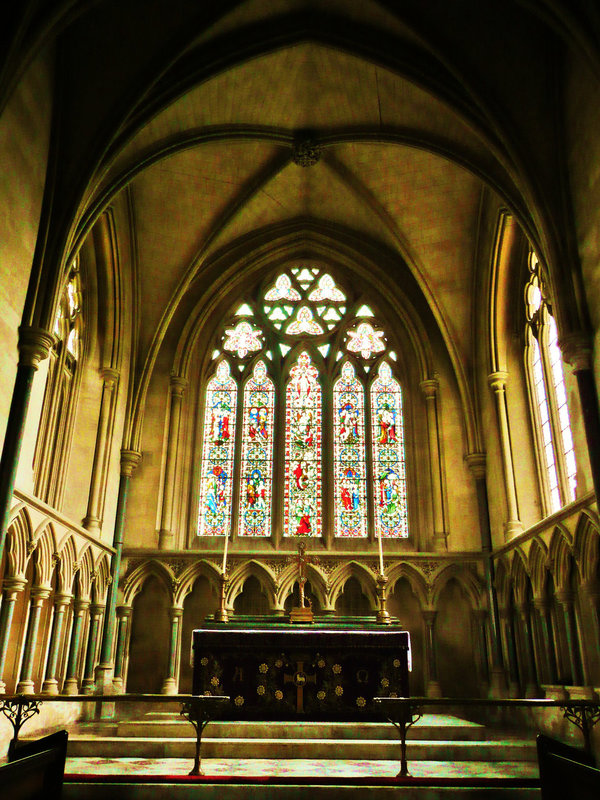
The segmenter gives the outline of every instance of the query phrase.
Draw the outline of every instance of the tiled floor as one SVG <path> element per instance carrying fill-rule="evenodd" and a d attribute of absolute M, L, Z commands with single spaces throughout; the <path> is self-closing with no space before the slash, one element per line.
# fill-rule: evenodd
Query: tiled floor
<path fill-rule="evenodd" d="M 202 769 L 206 775 L 257 776 L 273 775 L 280 776 L 375 777 L 394 777 L 397 773 L 400 765 L 395 761 L 357 761 L 294 759 L 245 759 L 202 759 Z M 67 759 L 66 774 L 188 775 L 193 764 L 192 759 L 80 758 Z M 409 768 L 413 777 L 467 777 L 538 778 L 537 765 L 529 762 L 462 762 L 414 761 Z"/>

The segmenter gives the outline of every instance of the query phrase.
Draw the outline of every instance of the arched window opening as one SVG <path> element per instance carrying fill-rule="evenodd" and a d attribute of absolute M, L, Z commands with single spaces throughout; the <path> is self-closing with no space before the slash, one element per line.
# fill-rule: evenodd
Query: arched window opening
<path fill-rule="evenodd" d="M 396 360 L 396 354 L 389 351 L 386 335 L 370 307 L 358 298 L 355 302 L 333 276 L 316 266 L 297 265 L 279 274 L 257 296 L 244 298 L 219 330 L 220 342 L 211 353 L 216 368 L 205 389 L 198 535 L 228 535 L 232 529 L 240 537 L 271 537 L 276 527 L 285 536 L 325 536 L 324 519 L 331 520 L 333 536 L 339 539 L 407 538 L 408 534 L 402 395 L 386 356 Z M 235 510 L 231 505 L 233 486 L 239 494 Z M 323 454 L 324 442 L 332 445 L 332 454 Z M 239 413 L 239 431 L 234 428 Z"/>
<path fill-rule="evenodd" d="M 531 251 L 529 257 L 529 278 L 525 292 L 526 318 L 527 322 L 526 339 L 527 364 L 534 425 L 540 459 L 546 509 L 551 514 L 576 499 L 577 471 L 564 376 L 562 356 L 558 343 L 557 327 L 549 306 L 543 295 L 539 261 L 535 253 Z"/>
<path fill-rule="evenodd" d="M 80 375 L 80 365 L 82 361 L 82 294 L 79 261 L 77 257 L 72 263 L 64 290 L 59 303 L 53 327 L 55 342 L 49 354 L 49 366 L 34 458 L 35 490 L 37 496 L 54 507 L 60 508 L 64 489 L 64 480 L 70 447 L 75 404 L 75 397 Z"/>

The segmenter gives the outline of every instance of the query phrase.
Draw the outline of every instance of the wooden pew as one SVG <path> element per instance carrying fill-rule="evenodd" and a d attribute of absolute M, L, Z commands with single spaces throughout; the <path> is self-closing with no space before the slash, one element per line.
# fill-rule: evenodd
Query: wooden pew
<path fill-rule="evenodd" d="M 561 800 L 572 797 L 578 800 L 598 800 L 600 796 L 600 770 L 596 768 L 594 756 L 581 749 L 564 744 L 541 734 L 537 738 L 537 747 L 541 794 L 542 800 Z"/>
<path fill-rule="evenodd" d="M 60 731 L 38 740 L 15 743 L 11 742 L 8 753 L 9 763 L 0 767 L 0 795 L 3 800 L 60 800 L 63 782 L 68 736 L 67 731 Z"/>

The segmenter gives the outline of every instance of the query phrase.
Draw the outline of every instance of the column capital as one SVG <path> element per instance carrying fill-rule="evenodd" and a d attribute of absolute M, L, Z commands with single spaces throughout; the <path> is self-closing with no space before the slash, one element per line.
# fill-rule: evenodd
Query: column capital
<path fill-rule="evenodd" d="M 567 334 L 559 339 L 559 346 L 562 352 L 564 358 L 571 366 L 574 373 L 586 370 L 592 370 L 593 366 L 593 344 L 589 335 L 583 332 L 579 331 Z"/>
<path fill-rule="evenodd" d="M 421 381 L 419 385 L 422 392 L 426 400 L 433 398 L 435 398 L 439 388 L 439 381 L 434 378 L 432 379 L 428 379 Z"/>
<path fill-rule="evenodd" d="M 581 584 L 581 587 L 584 592 L 589 598 L 596 599 L 600 596 L 600 581 L 596 578 L 592 578 L 585 581 Z"/>
<path fill-rule="evenodd" d="M 174 620 L 182 617 L 183 613 L 183 608 L 179 607 L 171 607 L 170 612 L 171 620 L 174 621 Z"/>
<path fill-rule="evenodd" d="M 464 459 L 471 472 L 476 480 L 486 478 L 486 453 L 482 452 L 474 452 L 466 455 Z"/>
<path fill-rule="evenodd" d="M 15 577 L 11 577 L 5 578 L 2 584 L 2 592 L 9 594 L 15 594 L 15 595 L 23 590 L 27 584 L 26 579 L 17 576 Z"/>
<path fill-rule="evenodd" d="M 173 374 L 171 374 L 170 379 L 170 386 L 171 396 L 182 397 L 188 385 L 188 381 L 187 378 Z"/>
<path fill-rule="evenodd" d="M 574 595 L 572 591 L 563 589 L 555 590 L 555 595 L 556 599 L 562 606 L 567 607 L 571 606 L 574 601 Z"/>
<path fill-rule="evenodd" d="M 505 371 L 497 371 L 488 375 L 488 383 L 491 389 L 498 394 L 505 390 L 508 381 L 509 373 Z"/>
<path fill-rule="evenodd" d="M 424 621 L 428 626 L 432 626 L 434 622 L 437 615 L 437 610 L 424 610 L 422 613 Z"/>
<path fill-rule="evenodd" d="M 121 449 L 121 475 L 131 477 L 131 476 L 139 464 L 141 459 L 141 452 L 130 449 Z"/>
<path fill-rule="evenodd" d="M 87 599 L 78 599 L 80 598 L 74 600 L 74 614 L 82 614 L 88 609 L 90 605 L 90 601 Z"/>
<path fill-rule="evenodd" d="M 19 334 L 18 346 L 19 354 L 19 364 L 24 366 L 33 367 L 36 371 L 40 362 L 48 357 L 50 350 L 54 345 L 56 341 L 56 337 L 50 332 L 41 328 L 25 326 L 19 326 Z"/>
<path fill-rule="evenodd" d="M 545 597 L 535 597 L 533 600 L 533 604 L 536 610 L 543 612 L 548 612 L 551 608 L 551 603 L 549 598 Z"/>
<path fill-rule="evenodd" d="M 50 596 L 51 592 L 51 588 L 42 586 L 35 586 L 31 588 L 30 594 L 30 598 L 32 602 L 37 602 L 41 603 Z"/>
<path fill-rule="evenodd" d="M 100 370 L 100 376 L 106 387 L 112 388 L 119 380 L 120 376 L 120 372 L 114 368 L 105 367 Z"/>
<path fill-rule="evenodd" d="M 118 605 L 116 611 L 117 615 L 120 619 L 129 617 L 132 611 L 132 607 L 127 605 Z"/>
<path fill-rule="evenodd" d="M 73 599 L 73 595 L 69 593 L 56 593 L 54 597 L 54 603 L 55 607 L 68 606 L 72 599 Z"/>

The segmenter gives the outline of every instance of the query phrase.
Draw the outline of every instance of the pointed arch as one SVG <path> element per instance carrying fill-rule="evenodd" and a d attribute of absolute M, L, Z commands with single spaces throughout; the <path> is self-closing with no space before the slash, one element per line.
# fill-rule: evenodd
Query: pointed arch
<path fill-rule="evenodd" d="M 598 573 L 598 568 L 600 560 L 600 539 L 599 530 L 595 520 L 586 513 L 582 513 L 578 519 L 573 540 L 573 549 L 579 570 L 584 581 L 589 581 L 594 579 Z"/>
<path fill-rule="evenodd" d="M 104 603 L 108 589 L 110 578 L 110 562 L 107 553 L 101 553 L 95 563 L 91 578 L 92 582 L 92 595 L 95 603 L 99 604 Z"/>
<path fill-rule="evenodd" d="M 32 545 L 33 534 L 30 515 L 25 507 L 21 507 L 17 515 L 12 519 L 7 532 L 7 544 L 5 548 L 7 562 L 7 573 L 5 577 L 11 577 L 24 576 L 33 546 Z"/>
<path fill-rule="evenodd" d="M 230 576 L 229 588 L 227 594 L 227 607 L 232 609 L 235 598 L 242 592 L 245 581 L 251 576 L 255 577 L 266 594 L 270 608 L 274 608 L 277 589 L 277 580 L 275 574 L 265 565 L 254 559 L 252 559 L 235 567 Z"/>
<path fill-rule="evenodd" d="M 183 603 L 187 595 L 193 591 L 196 581 L 201 577 L 205 577 L 211 586 L 220 587 L 221 571 L 217 568 L 215 564 L 207 559 L 201 559 L 185 569 L 179 577 L 174 593 L 174 605 L 178 607 L 183 607 Z"/>
<path fill-rule="evenodd" d="M 402 562 L 391 567 L 388 571 L 388 586 L 387 595 L 391 594 L 394 590 L 396 583 L 403 578 L 407 580 L 413 592 L 418 599 L 422 609 L 426 608 L 429 604 L 429 588 L 426 580 L 423 574 L 414 566 L 406 562 Z"/>
<path fill-rule="evenodd" d="M 372 572 L 364 565 L 354 560 L 352 560 L 337 567 L 332 574 L 330 580 L 330 587 L 328 595 L 329 599 L 329 605 L 333 608 L 346 583 L 351 577 L 355 577 L 360 584 L 362 590 L 369 600 L 372 608 L 377 608 L 377 600 L 375 578 Z"/>
<path fill-rule="evenodd" d="M 147 579 L 152 576 L 156 577 L 161 584 L 165 589 L 171 604 L 173 604 L 173 575 L 161 562 L 155 559 L 151 559 L 144 562 L 134 569 L 127 577 L 123 586 L 123 597 L 126 605 L 131 606 L 135 597 L 142 589 Z"/>
<path fill-rule="evenodd" d="M 540 598 L 545 595 L 548 572 L 547 566 L 548 560 L 548 551 L 546 546 L 540 538 L 536 537 L 533 541 L 529 550 L 528 567 L 534 597 Z"/>
<path fill-rule="evenodd" d="M 323 609 L 328 607 L 327 587 L 327 579 L 315 565 L 309 564 L 306 567 L 306 575 L 307 579 L 310 583 L 311 588 L 321 607 Z M 276 597 L 276 609 L 283 609 L 285 602 L 289 595 L 293 594 L 294 586 L 298 579 L 297 569 L 296 565 L 290 564 L 282 573 L 279 577 L 279 586 Z"/>
<path fill-rule="evenodd" d="M 448 582 L 454 578 L 464 591 L 470 602 L 472 610 L 476 610 L 483 607 L 484 599 L 485 595 L 482 581 L 469 569 L 457 564 L 450 564 L 437 574 L 434 580 L 431 592 L 431 597 L 434 609 L 438 607 L 440 594 Z"/>

